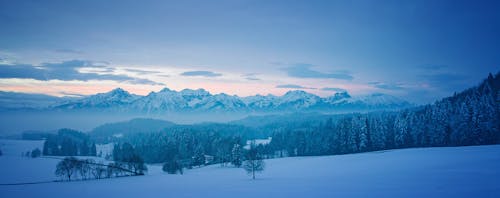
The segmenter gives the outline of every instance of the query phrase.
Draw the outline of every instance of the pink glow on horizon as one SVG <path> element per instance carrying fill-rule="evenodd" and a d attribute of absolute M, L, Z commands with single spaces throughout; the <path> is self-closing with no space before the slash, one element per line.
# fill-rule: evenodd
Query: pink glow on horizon
<path fill-rule="evenodd" d="M 277 88 L 274 83 L 254 82 L 247 82 L 209 81 L 193 81 L 189 83 L 179 82 L 165 82 L 169 86 L 128 84 L 126 83 L 96 81 L 88 82 L 76 81 L 72 82 L 56 81 L 38 81 L 32 80 L 30 81 L 16 81 L 15 83 L 7 82 L 0 82 L 0 90 L 6 91 L 44 94 L 56 96 L 85 95 L 90 95 L 100 93 L 108 92 L 119 87 L 131 93 L 139 95 L 146 95 L 153 91 L 159 91 L 166 87 L 178 91 L 185 89 L 197 89 L 202 88 L 213 94 L 225 93 L 229 95 L 237 95 L 241 97 L 257 95 L 257 94 L 264 95 L 272 94 L 278 96 L 285 94 L 288 91 L 297 89 Z M 351 94 L 356 95 L 360 95 L 375 91 L 374 87 L 364 84 L 353 84 L 309 83 L 305 87 L 312 87 L 317 89 L 301 89 L 307 92 L 315 94 L 322 97 L 328 97 L 335 93 L 331 91 L 324 91 L 320 88 L 329 87 L 335 87 L 345 89 Z"/>

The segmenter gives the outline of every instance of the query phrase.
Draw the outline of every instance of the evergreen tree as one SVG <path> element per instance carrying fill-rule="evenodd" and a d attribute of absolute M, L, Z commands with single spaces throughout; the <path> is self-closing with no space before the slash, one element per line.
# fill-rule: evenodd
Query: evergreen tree
<path fill-rule="evenodd" d="M 203 147 L 199 146 L 198 146 L 195 151 L 193 158 L 193 166 L 200 166 L 205 164 L 205 156 Z"/>
<path fill-rule="evenodd" d="M 241 146 L 238 144 L 234 144 L 232 151 L 231 160 L 231 162 L 234 166 L 239 168 L 242 164 L 241 153 Z"/>
<path fill-rule="evenodd" d="M 40 149 L 37 148 L 32 151 L 31 152 L 31 157 L 34 158 L 40 157 L 41 153 Z"/>
<path fill-rule="evenodd" d="M 177 159 L 176 160 L 175 158 L 168 161 L 163 165 L 162 169 L 163 171 L 168 173 L 169 174 L 175 174 L 180 173 L 178 174 L 183 174 L 183 168 L 182 166 Z"/>
<path fill-rule="evenodd" d="M 95 143 L 91 143 L 93 144 L 91 145 L 89 155 L 92 156 L 96 156 L 97 153 L 96 148 L 96 144 Z"/>

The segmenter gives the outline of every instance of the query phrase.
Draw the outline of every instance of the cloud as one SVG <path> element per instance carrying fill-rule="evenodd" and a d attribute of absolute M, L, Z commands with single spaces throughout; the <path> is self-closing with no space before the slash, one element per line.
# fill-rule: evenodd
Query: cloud
<path fill-rule="evenodd" d="M 347 92 L 347 90 L 340 88 L 329 87 L 325 87 L 325 88 L 320 89 L 323 91 L 341 92 Z"/>
<path fill-rule="evenodd" d="M 137 69 L 123 69 L 126 71 L 138 74 L 139 75 L 157 74 L 161 73 L 162 72 L 156 71 L 147 70 Z"/>
<path fill-rule="evenodd" d="M 189 72 L 184 72 L 180 74 L 183 76 L 194 76 L 211 77 L 215 77 L 222 76 L 222 74 L 209 71 L 187 71 Z"/>
<path fill-rule="evenodd" d="M 256 81 L 261 80 L 261 79 L 256 77 L 257 74 L 255 73 L 247 73 L 249 74 L 240 75 L 243 77 L 247 80 Z"/>
<path fill-rule="evenodd" d="M 87 72 L 83 73 L 79 71 L 79 69 L 86 68 L 92 68 L 110 72 L 114 71 L 114 69 L 101 64 L 94 64 L 90 61 L 74 60 L 57 63 L 44 63 L 38 66 L 27 64 L 14 64 L 10 65 L 4 64 L 0 64 L 0 78 L 10 78 L 33 79 L 45 81 L 52 80 L 61 80 L 65 81 L 76 80 L 86 81 L 91 80 L 111 80 L 119 82 L 127 82 L 133 84 L 135 84 L 163 85 L 159 83 L 146 79 L 136 78 L 125 75 L 119 75 L 106 73 L 102 74 L 94 72 Z"/>
<path fill-rule="evenodd" d="M 62 92 L 59 92 L 59 94 L 67 97 L 84 97 L 88 95 L 76 93 L 70 92 L 60 91 Z"/>
<path fill-rule="evenodd" d="M 308 78 L 337 79 L 348 80 L 352 80 L 353 78 L 348 72 L 344 71 L 339 71 L 332 73 L 326 73 L 313 70 L 310 68 L 314 65 L 308 64 L 295 64 L 295 65 L 281 69 L 287 72 L 288 76 L 292 77 L 303 78 Z"/>
<path fill-rule="evenodd" d="M 404 89 L 403 84 L 399 83 L 397 84 L 391 83 L 375 82 L 371 82 L 367 84 L 369 84 L 376 88 L 388 90 L 400 90 Z"/>
<path fill-rule="evenodd" d="M 305 87 L 300 85 L 292 84 L 285 84 L 281 85 L 277 85 L 276 88 L 281 88 L 296 89 L 315 89 L 317 88 Z"/>
<path fill-rule="evenodd" d="M 448 91 L 452 90 L 457 91 L 464 89 L 474 82 L 469 75 L 465 74 L 455 73 L 458 72 L 451 67 L 447 65 L 429 64 L 419 66 L 420 70 L 421 68 L 420 74 L 416 75 L 417 79 L 423 88 L 430 88 L 439 89 L 444 91 Z"/>
<path fill-rule="evenodd" d="M 470 78 L 469 76 L 457 74 L 449 73 L 432 73 L 434 74 L 429 74 L 417 75 L 420 79 L 420 81 L 426 83 L 430 85 L 430 87 L 439 88 L 446 90 L 455 90 L 455 91 L 459 90 L 464 89 L 473 82 Z"/>

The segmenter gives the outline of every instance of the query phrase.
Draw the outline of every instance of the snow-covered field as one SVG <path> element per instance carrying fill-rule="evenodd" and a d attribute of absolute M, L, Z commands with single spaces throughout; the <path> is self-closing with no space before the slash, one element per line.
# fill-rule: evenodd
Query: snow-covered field
<path fill-rule="evenodd" d="M 252 180 L 242 169 L 221 167 L 216 165 L 185 171 L 185 175 L 169 175 L 162 172 L 159 166 L 150 166 L 148 175 L 143 176 L 82 181 L 9 186 L 0 185 L 0 198 L 35 197 L 167 197 L 325 197 L 500 197 L 500 145 L 486 146 L 406 149 L 336 156 L 287 158 L 267 160 L 265 171 L 257 176 L 257 180 Z M 40 158 L 36 159 L 22 158 L 19 153 L 41 143 L 22 141 L 13 141 L 0 140 L 0 147 L 4 153 L 0 158 L 0 183 L 26 182 L 56 179 L 53 175 L 57 159 Z"/>

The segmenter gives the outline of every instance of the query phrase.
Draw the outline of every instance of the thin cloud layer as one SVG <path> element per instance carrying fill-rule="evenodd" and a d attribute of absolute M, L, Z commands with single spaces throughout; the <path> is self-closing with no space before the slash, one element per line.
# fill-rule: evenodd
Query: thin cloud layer
<path fill-rule="evenodd" d="M 321 89 L 323 91 L 341 92 L 347 92 L 347 90 L 340 88 L 330 87 L 326 87 Z"/>
<path fill-rule="evenodd" d="M 288 76 L 292 77 L 301 78 L 310 78 L 331 79 L 351 80 L 354 78 L 350 74 L 344 71 L 337 72 L 331 73 L 327 73 L 313 70 L 310 68 L 314 65 L 308 64 L 295 64 L 295 65 L 281 69 L 287 72 Z"/>
<path fill-rule="evenodd" d="M 16 64 L 10 65 L 4 64 L 0 64 L 0 78 L 9 78 L 32 79 L 45 81 L 54 80 L 61 80 L 65 81 L 78 80 L 82 81 L 97 80 L 110 80 L 120 82 L 125 82 L 134 84 L 163 85 L 159 83 L 147 79 L 137 78 L 125 75 L 110 74 L 108 73 L 104 74 L 89 72 L 82 73 L 78 69 L 87 68 L 98 68 L 112 73 L 114 69 L 107 66 L 93 64 L 91 61 L 73 60 L 59 63 L 44 63 L 39 66 L 28 64 Z"/>
<path fill-rule="evenodd" d="M 285 84 L 281 85 L 277 85 L 276 88 L 281 88 L 296 89 L 315 89 L 317 88 L 305 87 L 300 85 L 292 84 Z"/>
<path fill-rule="evenodd" d="M 248 73 L 250 74 L 245 74 L 240 76 L 244 77 L 244 79 L 252 81 L 257 81 L 262 79 L 256 77 L 257 74 L 255 73 Z"/>
<path fill-rule="evenodd" d="M 194 76 L 211 77 L 215 77 L 222 76 L 222 74 L 209 71 L 187 71 L 189 72 L 184 72 L 180 74 L 183 76 Z"/>
<path fill-rule="evenodd" d="M 137 69 L 123 69 L 126 71 L 134 73 L 141 75 L 157 74 L 159 74 L 162 72 L 156 71 L 147 70 Z"/>
<path fill-rule="evenodd" d="M 371 82 L 367 84 L 369 84 L 376 88 L 387 90 L 401 90 L 405 88 L 401 85 L 403 84 L 386 83 L 380 82 Z"/>

